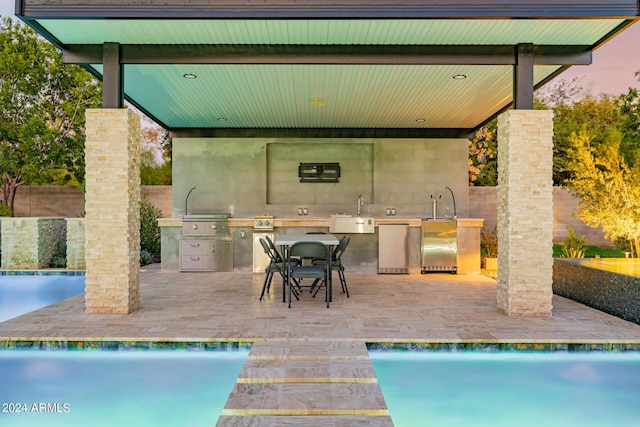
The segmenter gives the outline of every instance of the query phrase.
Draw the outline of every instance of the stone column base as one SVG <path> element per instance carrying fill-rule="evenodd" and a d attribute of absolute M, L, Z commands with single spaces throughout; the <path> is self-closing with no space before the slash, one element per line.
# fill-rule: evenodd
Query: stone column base
<path fill-rule="evenodd" d="M 498 122 L 498 283 L 497 299 L 498 307 L 508 315 L 534 317 L 539 316 L 552 316 L 552 284 L 553 262 L 552 252 L 553 224 L 553 188 L 552 184 L 553 128 L 553 111 L 511 110 L 499 115 Z"/>
<path fill-rule="evenodd" d="M 140 219 L 140 117 L 126 109 L 87 109 L 86 132 L 86 252 L 85 256 L 86 270 L 86 314 L 128 314 L 138 309 L 140 305 L 139 285 Z"/>

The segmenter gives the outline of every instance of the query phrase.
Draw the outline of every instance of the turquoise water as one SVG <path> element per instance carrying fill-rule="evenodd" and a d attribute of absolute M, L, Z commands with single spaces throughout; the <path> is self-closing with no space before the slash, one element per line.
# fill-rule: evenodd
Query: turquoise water
<path fill-rule="evenodd" d="M 89 426 L 94 427 L 132 426 L 141 427 L 176 426 L 195 427 L 215 425 L 229 394 L 248 355 L 248 351 L 213 351 L 207 352 L 149 351 L 137 352 L 115 351 L 0 351 L 0 411 L 0 426 L 23 427 Z"/>
<path fill-rule="evenodd" d="M 630 276 L 636 277 L 640 277 L 640 259 L 634 258 L 627 259 L 625 258 L 581 258 L 574 261 L 580 265 Z"/>
<path fill-rule="evenodd" d="M 85 277 L 81 275 L 0 275 L 0 322 L 10 319 L 57 302 L 84 293 Z"/>
<path fill-rule="evenodd" d="M 378 352 L 372 351 L 370 355 L 392 418 L 396 427 L 430 426 L 447 427 L 461 426 L 488 427 L 536 426 L 555 427 L 625 426 L 640 425 L 640 353 L 615 354 L 589 353 L 545 353 L 541 354 L 521 353 L 462 353 Z"/>

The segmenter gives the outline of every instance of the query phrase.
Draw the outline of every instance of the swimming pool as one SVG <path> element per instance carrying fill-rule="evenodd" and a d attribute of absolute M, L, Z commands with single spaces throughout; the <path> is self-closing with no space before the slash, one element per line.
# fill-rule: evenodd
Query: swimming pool
<path fill-rule="evenodd" d="M 7 320 L 71 297 L 84 293 L 85 277 L 81 275 L 25 274 L 11 274 L 9 275 L 0 275 L 0 322 Z"/>
<path fill-rule="evenodd" d="M 407 427 L 431 425 L 442 427 L 470 426 L 479 427 L 579 426 L 584 427 L 610 425 L 637 425 L 640 418 L 640 353 L 517 353 L 500 352 L 496 353 L 398 352 L 371 351 L 370 356 L 395 427 Z"/>
<path fill-rule="evenodd" d="M 0 351 L 0 404 L 0 425 L 16 427 L 47 426 L 72 426 L 110 427 L 115 426 L 158 427 L 185 426 L 194 427 L 215 425 L 229 394 L 248 355 L 248 351 L 201 351 L 197 352 L 177 351 Z"/>

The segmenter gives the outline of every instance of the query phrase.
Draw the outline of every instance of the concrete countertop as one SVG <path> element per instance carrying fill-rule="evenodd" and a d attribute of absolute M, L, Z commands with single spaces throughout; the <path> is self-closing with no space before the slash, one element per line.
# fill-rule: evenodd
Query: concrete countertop
<path fill-rule="evenodd" d="M 307 218 L 303 217 L 277 218 L 274 218 L 274 227 L 329 227 L 329 218 Z M 411 227 L 421 227 L 421 218 L 382 217 L 380 218 L 375 218 L 375 226 L 383 224 L 407 224 Z M 470 218 L 457 218 L 458 227 L 471 228 L 482 228 L 484 224 L 484 219 Z M 254 217 L 249 218 L 231 218 L 227 219 L 229 227 L 253 227 L 254 223 Z M 160 227 L 182 227 L 182 218 L 160 218 L 158 221 Z"/>

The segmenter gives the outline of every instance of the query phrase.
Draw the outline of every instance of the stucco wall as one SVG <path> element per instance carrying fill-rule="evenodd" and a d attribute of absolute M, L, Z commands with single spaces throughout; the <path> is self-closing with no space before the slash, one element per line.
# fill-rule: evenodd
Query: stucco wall
<path fill-rule="evenodd" d="M 457 214 L 462 217 L 469 214 L 467 173 L 468 141 L 464 139 L 322 139 L 208 138 L 173 138 L 173 217 L 180 217 L 184 214 L 186 194 L 194 185 L 199 187 L 189 195 L 188 212 L 231 212 L 234 217 L 250 217 L 267 214 L 279 217 L 296 217 L 298 207 L 308 207 L 308 217 L 325 217 L 337 213 L 355 214 L 359 193 L 364 196 L 366 204 L 362 210 L 363 215 L 386 216 L 386 208 L 396 207 L 397 217 L 426 217 L 430 212 L 429 195 L 442 196 L 439 208 L 440 215 L 453 215 L 453 201 L 445 186 L 451 187 L 455 195 Z M 300 183 L 297 178 L 299 162 L 340 162 L 343 178 L 339 183 Z M 353 144 L 362 144 L 363 150 L 354 151 Z M 283 188 L 291 197 L 282 197 Z M 290 151 L 285 150 L 288 143 L 291 147 Z M 275 191 L 279 197 L 270 197 Z"/>

